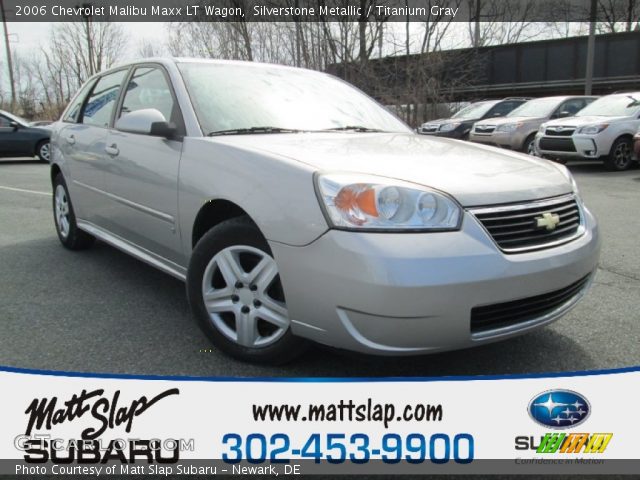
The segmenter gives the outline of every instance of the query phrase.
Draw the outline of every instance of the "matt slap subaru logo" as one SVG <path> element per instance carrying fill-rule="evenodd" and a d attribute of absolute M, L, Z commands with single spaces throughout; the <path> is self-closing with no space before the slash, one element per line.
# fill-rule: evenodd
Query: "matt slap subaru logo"
<path fill-rule="evenodd" d="M 590 405 L 586 398 L 575 392 L 567 390 L 550 390 L 540 394 L 531 400 L 528 408 L 529 414 L 534 421 L 544 426 L 556 429 L 564 429 L 574 427 L 583 423 L 590 414 Z"/>

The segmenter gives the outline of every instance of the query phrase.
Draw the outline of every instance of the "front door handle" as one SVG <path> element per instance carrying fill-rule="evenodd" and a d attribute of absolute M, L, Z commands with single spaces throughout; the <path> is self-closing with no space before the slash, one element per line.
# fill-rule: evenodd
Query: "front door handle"
<path fill-rule="evenodd" d="M 66 139 L 67 143 L 71 144 L 75 144 L 75 136 L 72 134 L 71 134 L 66 137 Z"/>
<path fill-rule="evenodd" d="M 105 147 L 105 150 L 109 155 L 113 156 L 117 156 L 119 153 L 119 149 L 118 149 L 116 144 L 115 143 L 113 144 Z"/>

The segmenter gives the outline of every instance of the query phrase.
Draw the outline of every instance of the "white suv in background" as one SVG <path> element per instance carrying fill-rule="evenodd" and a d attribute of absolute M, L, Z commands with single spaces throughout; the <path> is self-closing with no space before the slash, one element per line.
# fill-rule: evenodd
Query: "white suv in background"
<path fill-rule="evenodd" d="M 610 94 L 595 101 L 582 110 L 574 117 L 555 120 L 543 123 L 540 127 L 535 139 L 536 153 L 540 156 L 565 162 L 570 159 L 596 159 L 603 160 L 608 169 L 619 171 L 629 169 L 634 158 L 633 149 L 633 136 L 640 128 L 640 92 Z"/>

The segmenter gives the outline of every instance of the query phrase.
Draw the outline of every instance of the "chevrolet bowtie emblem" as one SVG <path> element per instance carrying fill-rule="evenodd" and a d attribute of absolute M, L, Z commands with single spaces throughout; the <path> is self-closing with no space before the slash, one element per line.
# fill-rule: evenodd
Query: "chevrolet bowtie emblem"
<path fill-rule="evenodd" d="M 553 231 L 560 222 L 560 218 L 558 214 L 554 214 L 549 212 L 544 212 L 541 217 L 536 217 L 537 227 L 540 228 L 545 228 L 549 231 Z"/>

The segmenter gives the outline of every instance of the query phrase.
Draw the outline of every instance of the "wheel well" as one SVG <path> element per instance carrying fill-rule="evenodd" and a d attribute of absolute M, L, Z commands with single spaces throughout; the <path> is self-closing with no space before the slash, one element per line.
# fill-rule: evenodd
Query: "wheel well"
<path fill-rule="evenodd" d="M 535 131 L 525 137 L 525 139 L 521 148 L 524 149 L 527 145 L 530 140 L 535 138 L 535 136 L 537 132 Z"/>
<path fill-rule="evenodd" d="M 241 216 L 246 216 L 251 219 L 247 212 L 236 204 L 230 201 L 220 199 L 218 200 L 209 200 L 200 210 L 195 218 L 192 234 L 192 247 L 194 247 L 203 235 L 212 228 L 224 221 Z"/>
<path fill-rule="evenodd" d="M 53 181 L 60 172 L 61 174 L 61 170 L 60 168 L 57 164 L 53 164 L 50 171 L 51 181 L 53 184 Z"/>
<path fill-rule="evenodd" d="M 626 139 L 632 141 L 633 141 L 633 135 L 629 134 L 623 134 L 616 138 L 613 143 L 621 139 Z"/>

